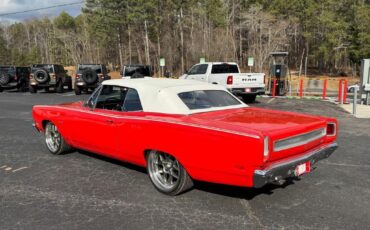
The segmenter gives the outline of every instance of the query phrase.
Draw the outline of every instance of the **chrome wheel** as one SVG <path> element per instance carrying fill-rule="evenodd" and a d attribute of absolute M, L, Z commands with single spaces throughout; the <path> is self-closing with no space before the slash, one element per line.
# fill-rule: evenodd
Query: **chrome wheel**
<path fill-rule="evenodd" d="M 180 166 L 179 162 L 173 157 L 167 154 L 155 151 L 150 151 L 148 158 L 148 169 L 149 175 L 156 187 L 165 192 L 169 192 L 177 188 L 180 182 L 181 173 Z"/>
<path fill-rule="evenodd" d="M 60 150 L 62 139 L 62 138 L 57 128 L 53 123 L 49 122 L 46 126 L 45 131 L 45 138 L 46 144 L 48 148 L 52 153 L 56 153 Z"/>

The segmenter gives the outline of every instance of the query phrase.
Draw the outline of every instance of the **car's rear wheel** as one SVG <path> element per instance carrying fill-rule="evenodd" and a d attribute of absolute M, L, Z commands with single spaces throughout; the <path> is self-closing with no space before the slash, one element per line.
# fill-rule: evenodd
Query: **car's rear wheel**
<path fill-rule="evenodd" d="M 242 95 L 242 98 L 245 103 L 251 103 L 255 102 L 256 96 L 257 95 Z"/>
<path fill-rule="evenodd" d="M 37 93 L 37 86 L 31 85 L 30 85 L 29 89 L 30 93 L 33 93 L 31 94 L 36 93 Z"/>
<path fill-rule="evenodd" d="M 57 83 L 56 88 L 56 92 L 59 93 L 63 93 L 64 91 L 64 86 L 62 81 L 61 80 Z"/>
<path fill-rule="evenodd" d="M 147 155 L 147 168 L 150 179 L 153 184 L 157 190 L 167 195 L 177 195 L 186 191 L 193 187 L 193 182 L 191 178 L 186 171 L 182 166 L 177 160 L 176 158 L 168 154 L 162 152 L 151 150 Z"/>
<path fill-rule="evenodd" d="M 67 144 L 62 136 L 59 132 L 58 128 L 51 122 L 48 122 L 45 127 L 45 142 L 48 149 L 52 154 L 58 155 L 68 151 L 72 148 Z"/>

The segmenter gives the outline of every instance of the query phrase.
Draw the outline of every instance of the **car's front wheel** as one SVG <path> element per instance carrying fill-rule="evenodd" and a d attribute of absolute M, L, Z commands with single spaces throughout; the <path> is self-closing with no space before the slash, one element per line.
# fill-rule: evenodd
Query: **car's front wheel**
<path fill-rule="evenodd" d="M 191 178 L 186 171 L 182 166 L 177 160 L 177 159 L 170 155 L 162 152 L 151 150 L 147 155 L 147 168 L 150 179 L 153 184 L 157 190 L 167 195 L 177 195 L 186 191 L 193 187 L 193 182 Z"/>
<path fill-rule="evenodd" d="M 52 154 L 58 155 L 71 150 L 71 148 L 66 142 L 62 136 L 59 132 L 58 128 L 51 122 L 48 122 L 45 127 L 45 142 L 48 149 Z"/>

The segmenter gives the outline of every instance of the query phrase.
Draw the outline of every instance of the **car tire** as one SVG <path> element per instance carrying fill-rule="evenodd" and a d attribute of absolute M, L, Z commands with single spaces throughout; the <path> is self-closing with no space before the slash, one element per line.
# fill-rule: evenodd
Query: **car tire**
<path fill-rule="evenodd" d="M 82 89 L 81 91 L 81 87 L 77 86 L 75 86 L 74 92 L 75 90 L 75 95 L 81 95 Z"/>
<path fill-rule="evenodd" d="M 37 86 L 31 85 L 30 84 L 29 89 L 30 93 L 32 94 L 37 93 Z"/>
<path fill-rule="evenodd" d="M 60 81 L 56 84 L 56 92 L 59 93 L 63 93 L 64 92 L 64 88 L 63 83 L 64 82 Z"/>
<path fill-rule="evenodd" d="M 45 87 L 45 89 L 44 89 L 46 93 L 49 93 L 50 89 L 49 87 Z"/>
<path fill-rule="evenodd" d="M 68 90 L 71 91 L 73 90 L 72 83 L 72 82 L 71 80 L 68 84 Z"/>
<path fill-rule="evenodd" d="M 48 122 L 45 126 L 45 142 L 47 149 L 48 147 L 49 152 L 55 155 L 59 155 L 67 152 L 71 150 L 71 146 L 69 146 L 65 140 L 59 132 L 57 128 L 52 122 Z"/>
<path fill-rule="evenodd" d="M 257 95 L 242 95 L 242 98 L 245 103 L 251 103 L 255 102 L 256 96 Z"/>
<path fill-rule="evenodd" d="M 18 91 L 19 90 L 21 92 L 26 92 L 27 90 L 27 82 L 24 80 L 23 79 L 20 83 Z"/>
<path fill-rule="evenodd" d="M 0 93 L 4 91 L 3 90 L 0 85 Z"/>
<path fill-rule="evenodd" d="M 147 169 L 149 177 L 152 183 L 157 190 L 162 193 L 173 196 L 178 195 L 192 188 L 193 187 L 193 183 L 192 179 L 180 163 L 176 158 L 168 154 L 158 151 L 152 150 L 147 153 L 146 157 Z"/>

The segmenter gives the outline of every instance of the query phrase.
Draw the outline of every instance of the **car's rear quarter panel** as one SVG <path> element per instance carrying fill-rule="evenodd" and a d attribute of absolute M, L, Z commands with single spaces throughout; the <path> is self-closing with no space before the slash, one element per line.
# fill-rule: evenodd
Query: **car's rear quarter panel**
<path fill-rule="evenodd" d="M 194 179 L 212 182 L 243 186 L 252 186 L 252 173 L 256 166 L 262 162 L 263 142 L 261 138 L 256 138 L 223 132 L 210 129 L 195 127 L 190 125 L 155 121 L 145 121 L 136 120 L 132 121 L 126 121 L 131 124 L 130 129 L 134 135 L 125 138 L 121 138 L 123 146 L 126 141 L 129 149 L 123 148 L 127 152 L 133 154 L 132 157 L 140 157 L 129 161 L 136 161 L 138 164 L 145 165 L 144 150 L 157 150 L 165 152 L 176 157 Z M 124 135 L 123 131 L 119 133 Z"/>

